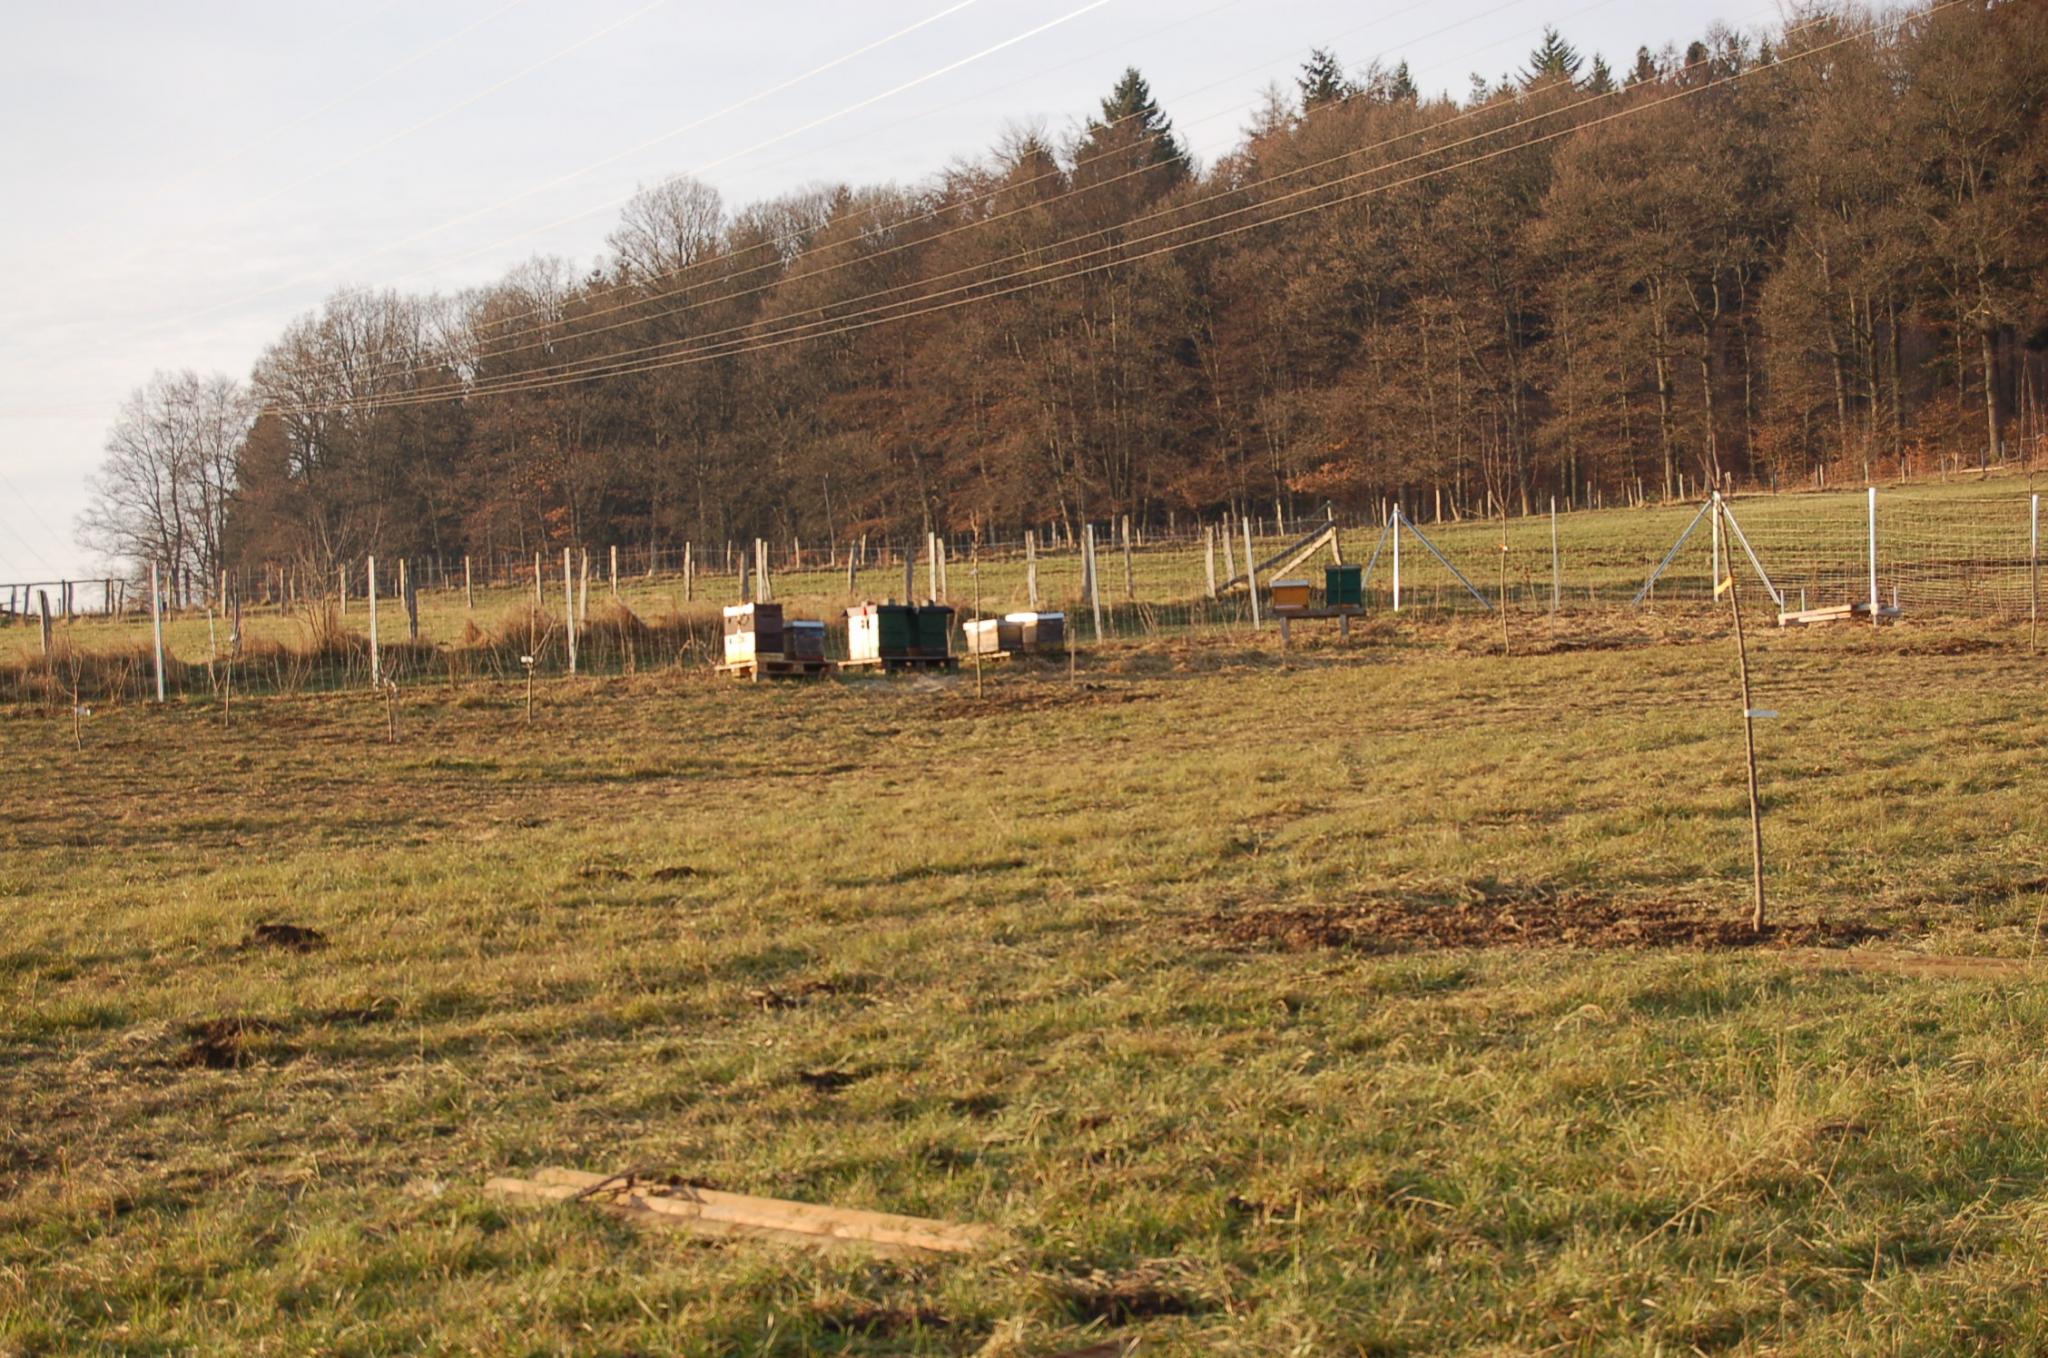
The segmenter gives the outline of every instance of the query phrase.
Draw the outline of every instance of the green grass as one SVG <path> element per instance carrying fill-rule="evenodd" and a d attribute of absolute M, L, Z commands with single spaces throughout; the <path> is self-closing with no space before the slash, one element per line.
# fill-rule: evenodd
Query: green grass
<path fill-rule="evenodd" d="M 1503 658 L 1486 623 L 1373 624 L 1348 652 L 1320 642 L 1287 659 L 1242 637 L 1107 648 L 1064 670 L 992 669 L 980 700 L 971 678 L 730 686 L 695 670 L 543 683 L 530 727 L 520 686 L 478 681 L 406 691 L 392 744 L 382 701 L 361 693 L 246 701 L 101 708 L 82 730 L 31 707 L 0 709 L 9 794 L 0 826 L 0 1352 L 1043 1354 L 1108 1337 L 1143 1339 L 1142 1353 L 2011 1353 L 2045 1347 L 2048 991 L 2031 977 L 1943 980 L 1813 969 L 1785 948 L 1299 947 L 1243 940 L 1231 923 L 1294 910 L 1461 919 L 1501 934 L 1590 907 L 1728 921 L 1746 910 L 1747 833 L 1729 640 L 1703 622 L 1550 633 L 1526 622 Z M 1795 942 L 1862 924 L 1880 949 L 2032 956 L 2048 887 L 2047 716 L 2023 632 L 1912 627 L 1756 637 L 1760 727 L 1775 910 Z M 592 1212 L 507 1209 L 481 1196 L 485 1178 L 545 1166 L 661 1166 L 731 1189 L 991 1224 L 1011 1241 L 989 1257 L 908 1265 L 644 1235 Z M 266 920 L 319 928 L 331 946 L 306 956 L 240 945 Z M 192 1063 L 197 1024 L 243 1020 L 227 1069 Z M 858 1077 L 834 1094 L 799 1078 L 823 1069 Z"/>

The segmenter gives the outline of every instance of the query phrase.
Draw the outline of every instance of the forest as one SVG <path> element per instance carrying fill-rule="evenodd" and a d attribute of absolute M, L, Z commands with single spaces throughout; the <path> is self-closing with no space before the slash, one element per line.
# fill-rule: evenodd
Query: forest
<path fill-rule="evenodd" d="M 1683 484 L 1768 487 L 1835 474 L 1871 478 L 2011 457 L 2038 432 L 2048 360 L 2048 5 L 1951 0 L 1888 13 L 1809 8 L 1767 32 L 1709 31 L 1612 69 L 1551 30 L 1523 66 L 1453 97 L 1421 95 L 1404 65 L 1357 67 L 1317 50 L 1215 164 L 1197 165 L 1141 73 L 1132 69 L 1069 134 L 1027 128 L 915 185 L 827 185 L 739 207 L 683 176 L 643 190 L 620 215 L 596 264 L 538 257 L 460 296 L 350 288 L 287 325 L 246 376 L 159 373 L 120 410 L 80 537 L 110 557 L 198 576 L 288 562 L 314 572 L 370 554 L 425 556 L 770 537 L 820 544 L 941 532 L 1004 539 L 1124 514 L 1148 525 L 1271 507 L 1361 510 L 1395 494 L 1444 517 L 1677 493 Z"/>

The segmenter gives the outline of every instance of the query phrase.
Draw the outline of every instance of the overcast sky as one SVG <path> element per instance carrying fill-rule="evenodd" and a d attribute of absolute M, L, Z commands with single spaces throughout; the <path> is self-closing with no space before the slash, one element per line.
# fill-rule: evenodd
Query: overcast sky
<path fill-rule="evenodd" d="M 1269 81 L 1288 81 L 1310 46 L 1330 45 L 1349 66 L 1407 58 L 1423 91 L 1466 92 L 1473 71 L 1492 79 L 1519 67 L 1549 21 L 1583 51 L 1625 69 L 1638 45 L 1690 40 L 1715 19 L 1745 29 L 1777 21 L 1776 4 L 1626 0 L 808 0 L 712 5 L 686 0 L 375 0 L 339 5 L 261 0 L 0 0 L 0 186 L 0 583 L 96 574 L 100 566 L 73 538 L 117 403 L 159 368 L 246 373 L 283 324 L 343 284 L 450 290 L 486 281 L 536 252 L 592 261 L 623 197 L 670 174 L 693 170 L 721 190 L 729 207 L 815 181 L 916 181 L 953 159 L 980 155 L 1016 124 L 1069 132 L 1129 64 L 1141 68 L 1168 114 L 1206 162 L 1234 144 Z"/>

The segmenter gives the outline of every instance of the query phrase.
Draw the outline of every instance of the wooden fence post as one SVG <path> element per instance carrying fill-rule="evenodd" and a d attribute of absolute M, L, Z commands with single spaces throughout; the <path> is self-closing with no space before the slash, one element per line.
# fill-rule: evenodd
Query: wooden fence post
<path fill-rule="evenodd" d="M 1028 606 L 1034 611 L 1039 608 L 1038 570 L 1034 530 L 1026 530 L 1025 545 Z"/>
<path fill-rule="evenodd" d="M 618 584 L 618 548 L 614 543 L 610 548 L 610 589 L 613 600 L 617 602 L 619 597 Z"/>
<path fill-rule="evenodd" d="M 50 654 L 52 646 L 52 628 L 51 613 L 47 591 L 40 588 L 37 592 L 39 602 L 41 654 L 46 657 Z"/>
<path fill-rule="evenodd" d="M 419 638 L 419 626 L 417 596 L 418 592 L 418 580 L 408 573 L 405 562 L 401 558 L 401 585 L 403 604 L 407 614 L 408 640 L 416 642 Z"/>
<path fill-rule="evenodd" d="M 545 613 L 544 601 L 542 555 L 537 551 L 534 556 L 533 569 L 534 595 L 534 609 L 536 613 Z"/>
<path fill-rule="evenodd" d="M 1204 526 L 1204 538 L 1206 593 L 1207 598 L 1212 601 L 1216 599 L 1217 593 L 1215 550 L 1215 531 L 1213 526 Z"/>
<path fill-rule="evenodd" d="M 683 553 L 683 564 L 682 568 L 685 602 L 693 601 L 694 569 L 692 544 L 686 540 Z"/>
<path fill-rule="evenodd" d="M 463 561 L 465 598 L 467 611 L 474 612 L 473 578 L 470 555 L 465 554 Z"/>
<path fill-rule="evenodd" d="M 579 549 L 580 585 L 577 594 L 577 622 L 582 625 L 588 625 L 588 592 L 589 562 L 587 549 Z"/>

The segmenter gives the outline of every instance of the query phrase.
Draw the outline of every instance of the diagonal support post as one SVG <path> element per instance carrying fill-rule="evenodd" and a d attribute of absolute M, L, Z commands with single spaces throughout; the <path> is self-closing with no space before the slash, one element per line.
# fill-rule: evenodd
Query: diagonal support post
<path fill-rule="evenodd" d="M 1494 611 L 1494 606 L 1444 554 L 1413 523 L 1397 505 L 1396 513 L 1399 524 L 1406 527 L 1414 538 L 1428 551 L 1489 611 Z"/>

